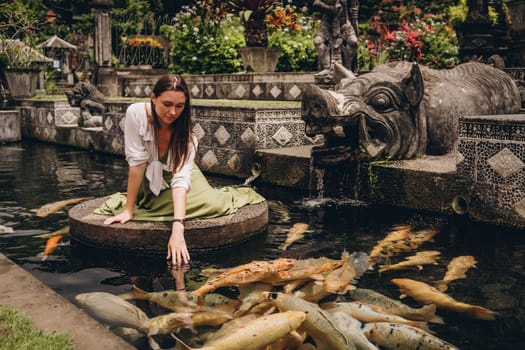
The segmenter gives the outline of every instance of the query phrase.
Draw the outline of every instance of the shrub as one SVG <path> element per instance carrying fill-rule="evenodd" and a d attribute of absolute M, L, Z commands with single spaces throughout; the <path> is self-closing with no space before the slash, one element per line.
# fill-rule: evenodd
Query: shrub
<path fill-rule="evenodd" d="M 270 47 L 277 47 L 281 48 L 281 55 L 276 70 L 282 72 L 315 71 L 317 68 L 317 53 L 313 41 L 319 23 L 309 16 L 303 14 L 296 11 L 294 7 L 287 7 L 285 8 L 278 8 L 267 17 L 267 24 L 270 32 L 269 43 Z"/>
<path fill-rule="evenodd" d="M 231 16 L 226 18 L 217 25 L 211 25 L 194 14 L 194 9 L 187 8 L 175 17 L 173 25 L 161 27 L 162 34 L 172 43 L 171 55 L 172 61 L 170 69 L 181 74 L 201 74 L 230 73 L 240 71 L 242 66 L 237 50 L 243 43 L 240 21 L 236 18 Z"/>

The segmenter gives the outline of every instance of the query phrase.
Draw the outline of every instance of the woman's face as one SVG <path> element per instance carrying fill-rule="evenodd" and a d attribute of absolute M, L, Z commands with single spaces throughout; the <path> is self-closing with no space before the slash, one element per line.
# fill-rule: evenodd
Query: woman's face
<path fill-rule="evenodd" d="M 154 105 L 155 110 L 159 118 L 160 126 L 168 126 L 172 123 L 179 118 L 185 107 L 186 99 L 184 92 L 180 91 L 167 90 L 158 96 L 152 96 L 152 101 Z"/>

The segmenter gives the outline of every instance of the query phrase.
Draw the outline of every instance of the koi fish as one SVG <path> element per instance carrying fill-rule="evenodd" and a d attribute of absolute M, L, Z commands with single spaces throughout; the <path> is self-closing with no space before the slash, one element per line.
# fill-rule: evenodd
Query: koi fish
<path fill-rule="evenodd" d="M 14 229 L 13 228 L 8 226 L 0 225 L 0 234 L 7 234 L 14 233 Z"/>
<path fill-rule="evenodd" d="M 151 324 L 149 319 L 143 311 L 134 305 L 113 294 L 104 292 L 92 292 L 90 293 L 84 293 L 76 295 L 75 298 L 81 308 L 97 320 L 109 326 L 126 327 L 136 329 L 147 335 L 153 335 L 159 331 Z"/>
<path fill-rule="evenodd" d="M 308 230 L 309 225 L 305 223 L 295 223 L 289 231 L 287 237 L 285 241 L 281 246 L 281 250 L 285 250 L 294 242 L 303 238 L 305 233 L 305 232 L 309 231 Z"/>
<path fill-rule="evenodd" d="M 191 312 L 200 311 L 203 307 L 197 304 L 198 298 L 190 293 L 183 291 L 168 290 L 157 292 L 147 292 L 134 285 L 132 287 L 132 292 L 127 294 L 121 295 L 121 298 L 126 300 L 130 299 L 137 300 L 146 300 L 157 304 L 167 309 L 178 312 Z"/>
<path fill-rule="evenodd" d="M 477 262 L 473 256 L 459 256 L 452 259 L 447 266 L 447 270 L 443 279 L 435 283 L 435 287 L 441 292 L 445 292 L 448 288 L 448 283 L 454 280 L 466 278 L 466 272 L 472 267 L 476 268 L 476 264 Z"/>
<path fill-rule="evenodd" d="M 255 261 L 234 267 L 224 272 L 209 278 L 205 284 L 192 292 L 195 295 L 200 297 L 220 287 L 227 286 L 235 286 L 269 280 L 280 272 L 288 269 L 295 265 L 297 259 L 285 258 L 281 258 L 270 261 Z"/>
<path fill-rule="evenodd" d="M 327 313 L 316 304 L 307 301 L 301 298 L 289 295 L 279 292 L 263 292 L 264 296 L 278 307 L 282 311 L 288 311 L 293 310 L 305 312 L 306 316 L 302 328 L 306 331 L 308 335 L 312 337 L 318 347 L 334 350 L 343 350 L 356 349 L 355 345 L 335 326 Z"/>
<path fill-rule="evenodd" d="M 324 290 L 323 284 L 320 284 L 315 281 L 310 281 L 305 285 L 298 290 L 295 291 L 292 295 L 303 299 L 312 302 L 316 302 L 331 294 Z"/>
<path fill-rule="evenodd" d="M 432 264 L 437 265 L 437 259 L 441 253 L 438 251 L 423 251 L 415 253 L 417 254 L 408 257 L 403 261 L 396 264 L 390 265 L 379 265 L 379 273 L 392 270 L 401 270 L 416 266 L 419 270 L 423 269 L 422 265 L 428 264 Z"/>
<path fill-rule="evenodd" d="M 202 312 L 197 312 L 193 313 L 189 312 L 174 312 L 154 317 L 149 320 L 150 326 L 155 328 L 158 330 L 158 334 L 168 334 L 176 331 L 181 328 L 192 328 L 200 326 L 219 326 L 233 318 L 233 317 L 222 313 L 214 312 L 204 311 Z"/>
<path fill-rule="evenodd" d="M 424 243 L 431 240 L 439 231 L 435 229 L 424 229 L 416 232 L 403 239 L 392 242 L 386 246 L 383 250 L 384 254 L 387 258 L 403 253 L 410 252 L 417 249 Z"/>
<path fill-rule="evenodd" d="M 364 334 L 369 340 L 382 348 L 387 349 L 420 350 L 459 350 L 457 347 L 421 329 L 407 325 L 397 323 L 381 322 L 372 322 L 364 325 L 363 330 Z"/>
<path fill-rule="evenodd" d="M 323 309 L 328 311 L 335 310 L 339 310 L 348 314 L 359 321 L 368 323 L 371 322 L 385 322 L 405 324 L 415 327 L 424 329 L 428 328 L 426 322 L 409 320 L 400 316 L 389 313 L 375 305 L 370 305 L 357 302 L 329 302 L 321 305 Z"/>
<path fill-rule="evenodd" d="M 289 211 L 285 204 L 283 202 L 279 201 L 269 200 L 268 203 L 270 213 L 276 214 L 278 216 L 279 222 L 283 223 L 287 223 L 291 220 Z"/>
<path fill-rule="evenodd" d="M 46 260 L 48 256 L 52 254 L 58 246 L 61 240 L 62 240 L 62 236 L 61 235 L 57 235 L 52 237 L 47 240 L 42 257 L 42 261 Z"/>
<path fill-rule="evenodd" d="M 350 284 L 356 275 L 354 267 L 350 259 L 350 255 L 346 250 L 342 255 L 341 262 L 341 266 L 335 269 L 328 273 L 323 282 L 323 288 L 325 292 L 336 294 L 344 294 L 347 290 L 354 289 L 356 287 Z"/>
<path fill-rule="evenodd" d="M 434 304 L 439 308 L 465 314 L 476 319 L 485 320 L 494 320 L 496 315 L 495 312 L 480 306 L 460 302 L 456 300 L 448 295 L 441 292 L 426 283 L 409 279 L 400 278 L 396 278 L 391 280 L 401 291 L 404 295 L 408 295 L 413 299 L 424 304 Z"/>
<path fill-rule="evenodd" d="M 316 275 L 319 275 L 325 272 L 334 270 L 336 268 L 341 266 L 340 260 L 335 260 L 324 257 L 314 258 L 303 259 L 297 260 L 295 264 L 289 269 L 285 269 L 277 273 L 278 279 L 274 280 L 274 284 L 278 284 L 279 282 L 295 280 L 316 278 Z M 319 276 L 321 279 L 323 278 Z"/>
<path fill-rule="evenodd" d="M 77 198 L 67 199 L 46 204 L 37 209 L 35 215 L 38 217 L 46 217 L 51 214 L 57 213 L 69 205 L 74 204 L 85 201 L 93 197 L 79 197 Z"/>
<path fill-rule="evenodd" d="M 377 245 L 373 247 L 369 255 L 369 261 L 372 266 L 375 264 L 377 258 L 381 256 L 384 248 L 391 242 L 396 241 L 407 238 L 412 232 L 412 227 L 409 225 L 395 225 L 392 231 L 388 233 L 386 237 L 379 241 Z"/>
<path fill-rule="evenodd" d="M 71 227 L 67 226 L 55 231 L 50 233 L 36 235 L 32 237 L 36 238 L 50 238 L 59 235 L 68 235 L 70 232 L 70 228 Z"/>
<path fill-rule="evenodd" d="M 379 350 L 375 345 L 371 343 L 361 330 L 361 322 L 353 317 L 347 313 L 336 309 L 325 309 L 330 316 L 335 326 L 349 339 L 353 342 L 357 350 Z"/>
<path fill-rule="evenodd" d="M 239 316 L 244 314 L 248 312 L 252 306 L 264 300 L 264 299 L 261 293 L 264 291 L 269 291 L 272 289 L 272 285 L 264 283 L 254 283 L 252 284 L 239 286 L 239 299 L 241 300 L 241 304 L 237 310 L 234 315 Z"/>
<path fill-rule="evenodd" d="M 259 317 L 253 320 L 247 322 L 241 327 L 233 329 L 231 332 L 219 338 L 215 338 L 207 342 L 200 350 L 258 350 L 276 341 L 302 325 L 306 318 L 306 314 L 301 311 L 288 311 L 286 312 L 276 313 Z M 179 340 L 178 341 L 184 350 L 194 350 Z"/>
<path fill-rule="evenodd" d="M 426 305 L 420 308 L 413 308 L 399 301 L 386 296 L 373 290 L 360 288 L 357 288 L 348 292 L 349 296 L 354 300 L 366 304 L 376 305 L 387 312 L 396 315 L 412 320 L 419 321 L 423 321 L 441 324 L 444 324 L 443 319 L 435 314 L 436 310 L 436 305 Z"/>

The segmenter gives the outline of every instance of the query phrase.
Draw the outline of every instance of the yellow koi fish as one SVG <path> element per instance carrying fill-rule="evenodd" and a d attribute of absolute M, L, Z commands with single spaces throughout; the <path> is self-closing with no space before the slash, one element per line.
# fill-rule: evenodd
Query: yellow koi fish
<path fill-rule="evenodd" d="M 347 291 L 355 288 L 355 286 L 351 285 L 352 280 L 356 277 L 356 272 L 352 263 L 350 260 L 350 255 L 346 250 L 342 255 L 341 262 L 341 266 L 328 273 L 323 282 L 323 288 L 325 292 L 336 294 L 343 294 Z"/>
<path fill-rule="evenodd" d="M 419 321 L 423 321 L 441 324 L 444 324 L 442 318 L 436 315 L 436 305 L 426 305 L 420 308 L 413 308 L 399 301 L 386 296 L 373 290 L 360 288 L 357 288 L 348 292 L 349 296 L 354 300 L 366 304 L 376 305 L 387 312 L 396 315 L 412 320 Z"/>
<path fill-rule="evenodd" d="M 458 256 L 451 260 L 447 266 L 447 271 L 443 279 L 435 283 L 436 288 L 441 292 L 445 292 L 448 288 L 448 283 L 454 280 L 466 278 L 466 272 L 472 267 L 476 268 L 476 264 L 477 262 L 473 256 Z"/>
<path fill-rule="evenodd" d="M 404 295 L 408 295 L 413 299 L 424 304 L 434 304 L 439 308 L 465 314 L 476 319 L 485 320 L 494 320 L 496 315 L 495 312 L 480 306 L 460 302 L 449 296 L 439 291 L 426 283 L 409 279 L 400 278 L 396 278 L 391 280 L 401 291 Z"/>
<path fill-rule="evenodd" d="M 131 293 L 122 295 L 120 296 L 126 300 L 130 299 L 137 300 L 146 300 L 159 305 L 167 309 L 178 312 L 193 312 L 202 310 L 202 306 L 197 304 L 198 298 L 190 293 L 183 291 L 168 290 L 157 292 L 148 292 L 141 289 L 134 285 Z"/>
<path fill-rule="evenodd" d="M 415 253 L 417 254 L 408 257 L 403 261 L 396 264 L 390 265 L 380 265 L 378 271 L 380 273 L 392 270 L 401 270 L 409 268 L 416 266 L 419 270 L 423 269 L 422 265 L 428 264 L 432 264 L 437 265 L 437 259 L 441 253 L 438 251 L 423 251 Z"/>
<path fill-rule="evenodd" d="M 60 235 L 68 235 L 70 232 L 70 227 L 68 226 L 63 227 L 63 228 L 50 233 L 36 235 L 32 237 L 36 238 L 49 238 Z"/>
<path fill-rule="evenodd" d="M 181 328 L 192 328 L 200 326 L 219 326 L 233 318 L 225 314 L 216 312 L 203 311 L 194 313 L 176 312 L 170 313 L 154 317 L 149 320 L 151 326 L 157 329 L 159 334 L 168 334 L 176 331 Z"/>
<path fill-rule="evenodd" d="M 386 237 L 378 242 L 376 246 L 373 247 L 369 255 L 369 259 L 370 265 L 374 265 L 377 258 L 381 256 L 384 248 L 391 242 L 396 241 L 407 238 L 412 232 L 412 227 L 408 225 L 395 225 L 392 231 L 388 233 Z"/>
<path fill-rule="evenodd" d="M 299 311 L 288 311 L 259 317 L 251 321 L 246 322 L 243 327 L 235 328 L 229 333 L 219 338 L 215 338 L 206 343 L 200 350 L 257 350 L 275 342 L 297 328 L 302 325 L 306 318 L 306 313 Z M 192 350 L 191 348 L 179 340 L 179 342 L 183 349 Z"/>
<path fill-rule="evenodd" d="M 364 324 L 363 331 L 366 337 L 373 343 L 380 346 L 382 348 L 395 350 L 399 349 L 408 350 L 459 350 L 457 347 L 421 329 L 407 325 L 396 323 L 378 322 Z"/>
<path fill-rule="evenodd" d="M 60 211 L 69 205 L 74 204 L 85 201 L 93 197 L 78 197 L 80 198 L 75 198 L 58 201 L 46 204 L 36 210 L 36 217 L 46 217 L 51 214 L 56 213 Z"/>
<path fill-rule="evenodd" d="M 264 296 L 278 307 L 282 311 L 288 311 L 293 310 L 305 312 L 306 317 L 302 326 L 309 336 L 313 338 L 318 347 L 334 350 L 345 350 L 356 349 L 355 345 L 335 326 L 327 313 L 316 304 L 307 301 L 301 298 L 278 292 L 263 292 Z"/>
<path fill-rule="evenodd" d="M 305 223 L 295 223 L 289 231 L 286 240 L 281 246 L 281 250 L 285 250 L 294 242 L 303 238 L 305 233 L 309 230 L 308 229 L 309 225 Z"/>

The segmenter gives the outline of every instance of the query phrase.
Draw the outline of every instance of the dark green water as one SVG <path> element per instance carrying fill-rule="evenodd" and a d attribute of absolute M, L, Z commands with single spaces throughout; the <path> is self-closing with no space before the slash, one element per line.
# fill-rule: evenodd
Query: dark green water
<path fill-rule="evenodd" d="M 433 242 L 425 243 L 420 250 L 439 250 L 441 254 L 439 265 L 428 265 L 421 271 L 388 272 L 380 275 L 375 271 L 367 272 L 358 283 L 358 287 L 374 289 L 391 297 L 398 297 L 399 293 L 390 278 L 405 277 L 430 282 L 443 278 L 448 262 L 457 255 L 474 255 L 478 268 L 467 271 L 467 278 L 452 282 L 447 293 L 459 301 L 483 306 L 499 313 L 496 321 L 478 321 L 456 314 L 439 312 L 447 324 L 430 326 L 436 335 L 463 349 L 525 349 L 525 232 L 472 223 L 462 217 L 447 217 L 390 208 L 354 207 L 333 204 L 317 205 L 318 200 L 308 200 L 305 193 L 254 183 L 256 189 L 268 199 L 270 206 L 270 224 L 267 233 L 243 245 L 216 252 L 196 253 L 192 255 L 192 264 L 185 278 L 188 290 L 194 289 L 204 278 L 198 275 L 200 270 L 207 267 L 229 267 L 258 259 L 273 259 L 279 257 L 307 258 L 325 256 L 338 259 L 344 250 L 369 252 L 396 224 L 411 224 L 418 228 L 436 227 L 440 230 Z M 77 293 L 104 291 L 118 294 L 130 291 L 132 281 L 155 290 L 172 289 L 174 281 L 166 267 L 164 256 L 116 252 L 80 246 L 65 236 L 62 245 L 43 262 L 39 255 L 43 250 L 47 239 L 34 236 L 55 231 L 69 225 L 66 210 L 43 218 L 35 217 L 33 210 L 47 203 L 64 199 L 87 196 L 98 197 L 126 189 L 127 165 L 123 158 L 91 153 L 77 149 L 40 143 L 23 142 L 0 146 L 0 225 L 12 227 L 15 233 L 0 234 L 0 251 L 63 296 L 72 301 Z M 307 222 L 311 231 L 283 252 L 280 248 L 290 227 L 297 222 Z M 217 185 L 242 183 L 244 181 L 210 177 L 210 183 Z M 408 298 L 404 301 L 414 306 L 419 306 Z"/>

